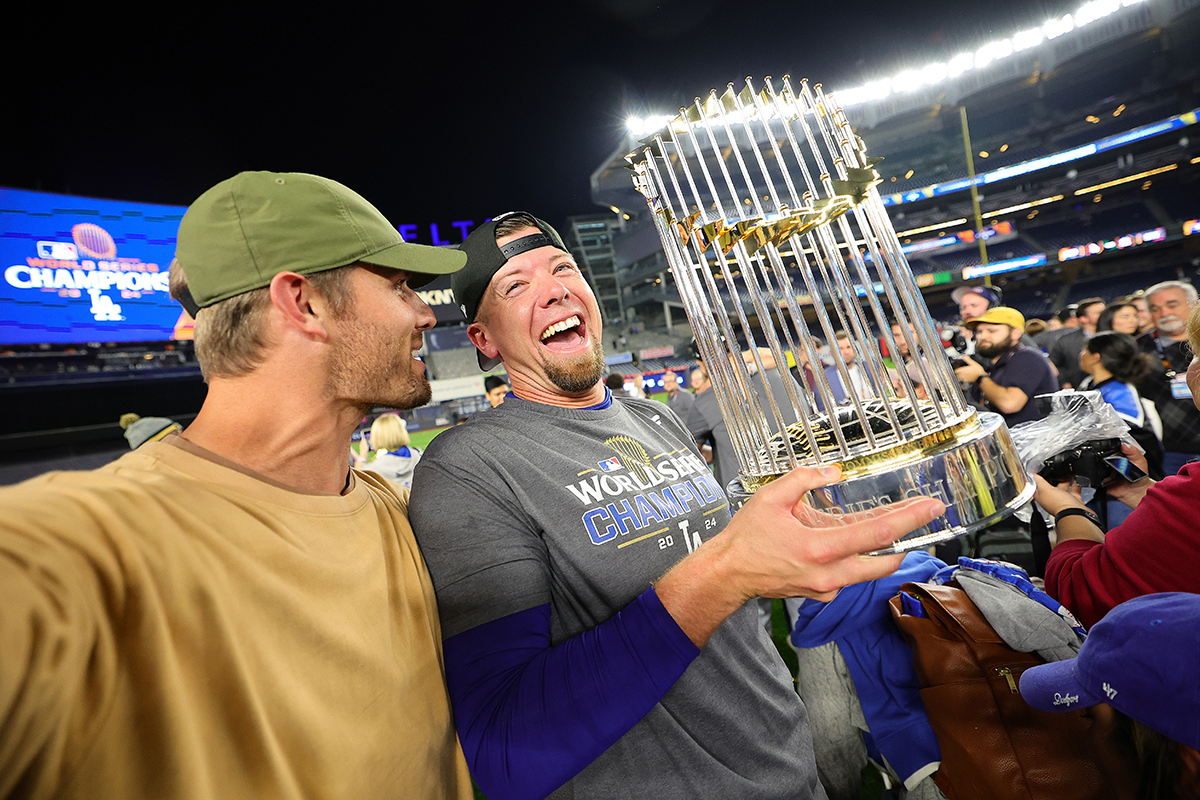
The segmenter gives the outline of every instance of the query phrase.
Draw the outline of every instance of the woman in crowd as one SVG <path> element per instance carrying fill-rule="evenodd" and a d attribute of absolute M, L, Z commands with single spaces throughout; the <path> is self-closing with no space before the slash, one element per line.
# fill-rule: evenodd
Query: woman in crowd
<path fill-rule="evenodd" d="M 1094 513 L 1075 494 L 1037 477 L 1036 502 L 1056 519 L 1057 541 L 1045 568 L 1046 591 L 1066 606 L 1089 628 L 1117 605 L 1132 598 L 1158 592 L 1200 592 L 1200 530 L 1195 521 L 1200 514 L 1200 462 L 1186 465 L 1178 474 L 1157 482 L 1149 477 L 1132 484 L 1119 483 L 1109 488 L 1109 493 L 1134 509 L 1126 521 L 1104 534 Z M 1187 325 L 1188 338 L 1194 351 L 1200 351 L 1200 307 L 1190 315 Z M 1194 358 L 1187 372 L 1187 381 L 1195 402 L 1200 400 L 1200 359 Z"/>
<path fill-rule="evenodd" d="M 397 414 L 381 414 L 370 427 L 369 446 L 377 452 L 375 458 L 364 465 L 363 469 L 374 472 L 406 488 L 411 488 L 412 473 L 423 451 L 411 445 L 406 423 Z"/>
<path fill-rule="evenodd" d="M 1080 391 L 1098 390 L 1106 402 L 1114 408 L 1130 428 L 1131 435 L 1145 451 L 1151 477 L 1157 480 L 1163 478 L 1162 461 L 1163 457 L 1162 424 L 1152 403 L 1142 400 L 1135 386 L 1156 366 L 1152 356 L 1140 351 L 1135 339 L 1126 333 L 1110 331 L 1100 333 L 1088 340 L 1080 356 L 1080 366 L 1088 376 L 1079 386 Z"/>
<path fill-rule="evenodd" d="M 1139 334 L 1139 315 L 1137 306 L 1127 301 L 1119 301 L 1109 305 L 1102 311 L 1097 323 L 1096 332 L 1112 331 L 1135 336 Z"/>

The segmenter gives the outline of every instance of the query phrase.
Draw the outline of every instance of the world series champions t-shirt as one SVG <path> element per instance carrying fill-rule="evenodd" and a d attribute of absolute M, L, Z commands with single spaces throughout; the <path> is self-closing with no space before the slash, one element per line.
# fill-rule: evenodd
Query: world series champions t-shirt
<path fill-rule="evenodd" d="M 653 641 L 621 641 L 632 655 L 614 657 L 598 632 L 620 627 L 656 579 L 727 525 L 730 518 L 728 502 L 679 419 L 661 403 L 620 397 L 602 409 L 569 409 L 513 399 L 437 436 L 418 465 L 410 505 L 411 520 L 434 581 L 447 648 L 447 672 L 459 730 L 473 770 L 481 769 L 477 749 L 500 745 L 508 771 L 548 769 L 546 752 L 589 727 L 589 717 L 608 720 L 655 675 Z M 565 776 L 575 775 L 554 797 L 743 798 L 825 797 L 817 778 L 806 716 L 785 666 L 758 622 L 753 601 L 726 620 L 670 687 L 664 687 L 649 712 L 628 709 L 628 724 L 591 763 L 571 765 Z M 508 702 L 483 710 L 473 688 L 492 678 L 485 663 L 467 677 L 454 674 L 482 647 L 503 660 L 524 642 L 497 642 L 507 622 L 548 607 L 548 656 L 529 656 L 539 675 Z M 539 704 L 562 703 L 571 713 L 537 717 Z M 561 654 L 572 666 L 567 679 L 556 679 L 555 659 Z M 480 715 L 498 720 L 477 737 Z M 660 623 L 681 632 L 659 604 Z M 611 670 L 619 672 L 616 692 L 607 688 Z"/>

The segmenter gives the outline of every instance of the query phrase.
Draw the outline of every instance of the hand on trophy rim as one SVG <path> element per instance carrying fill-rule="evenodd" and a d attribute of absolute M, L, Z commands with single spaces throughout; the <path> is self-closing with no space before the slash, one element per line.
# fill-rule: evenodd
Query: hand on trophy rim
<path fill-rule="evenodd" d="M 867 556 L 863 553 L 880 549 L 945 513 L 945 506 L 936 499 L 923 497 L 855 515 L 846 515 L 851 521 L 834 525 L 809 525 L 805 519 L 815 512 L 802 500 L 808 491 L 839 480 L 840 470 L 836 467 L 814 468 L 800 467 L 762 488 L 739 510 L 725 530 L 702 545 L 655 584 L 660 601 L 692 641 L 700 647 L 727 616 L 753 597 L 803 597 L 826 601 L 833 599 L 841 587 L 887 576 L 899 568 L 903 555 Z"/>
<path fill-rule="evenodd" d="M 912 497 L 895 503 L 882 504 L 873 508 L 847 513 L 838 508 L 827 510 L 814 508 L 806 501 L 802 501 L 793 508 L 793 514 L 799 521 L 813 528 L 837 528 L 841 529 L 854 524 L 871 522 L 890 515 L 895 511 L 902 510 L 914 505 L 919 505 L 926 500 L 935 500 L 928 497 Z M 944 514 L 945 506 L 935 499 L 940 504 Z M 906 530 L 901 532 L 901 536 L 911 531 Z M 898 536 L 888 542 L 893 543 Z"/>

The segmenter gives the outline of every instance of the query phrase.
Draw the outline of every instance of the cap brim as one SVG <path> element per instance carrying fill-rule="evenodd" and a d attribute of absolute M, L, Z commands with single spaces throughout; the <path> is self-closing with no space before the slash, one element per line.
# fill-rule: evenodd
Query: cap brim
<path fill-rule="evenodd" d="M 972 290 L 968 287 L 960 287 L 952 291 L 951 297 L 953 302 L 956 304 L 960 303 L 963 296 Z"/>
<path fill-rule="evenodd" d="M 1076 710 L 1105 702 L 1105 698 L 1094 695 L 1083 686 L 1077 671 L 1077 657 L 1066 660 L 1033 667 L 1025 671 L 1020 678 L 1019 688 L 1022 696 L 1031 707 L 1047 712 L 1060 712 Z"/>
<path fill-rule="evenodd" d="M 407 284 L 415 288 L 419 288 L 434 280 L 438 275 L 451 274 L 461 269 L 466 263 L 466 254 L 456 249 L 430 246 L 410 243 L 397 243 L 369 255 L 363 256 L 358 260 L 375 265 L 405 271 L 411 274 Z"/>

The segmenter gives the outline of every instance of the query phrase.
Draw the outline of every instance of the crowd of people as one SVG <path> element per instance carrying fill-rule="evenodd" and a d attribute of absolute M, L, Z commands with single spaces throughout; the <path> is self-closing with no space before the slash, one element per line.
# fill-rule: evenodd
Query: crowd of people
<path fill-rule="evenodd" d="M 527 213 L 502 214 L 476 228 L 457 251 L 409 244 L 367 200 L 332 180 L 296 173 L 242 173 L 204 192 L 182 217 L 171 293 L 195 319 L 196 352 L 209 387 L 203 408 L 185 429 L 139 425 L 137 449 L 96 472 L 51 473 L 0 493 L 0 798 L 169 797 L 179 798 L 472 797 L 472 778 L 488 798 L 825 798 L 809 713 L 760 625 L 761 598 L 834 605 L 844 587 L 882 585 L 909 562 L 900 555 L 864 557 L 945 513 L 944 504 L 927 496 L 834 519 L 803 501 L 808 491 L 840 480 L 838 467 L 799 468 L 758 490 L 735 514 L 723 489 L 736 472 L 702 365 L 665 405 L 606 387 L 602 314 L 581 270 L 553 227 Z M 1028 671 L 1020 684 L 1032 703 L 1060 710 L 1063 691 L 1099 719 L 1097 748 L 1116 797 L 1197 797 L 1200 784 L 1200 705 L 1194 563 L 1199 541 L 1188 524 L 1194 465 L 1170 474 L 1170 454 L 1200 452 L 1166 431 L 1185 417 L 1161 409 L 1167 478 L 1127 487 L 1131 518 L 1105 537 L 1069 489 L 1039 484 L 1038 501 L 1059 520 L 1048 591 L 1097 631 L 1073 663 Z M 371 407 L 412 408 L 428 403 L 432 392 L 416 353 L 436 318 L 414 289 L 448 273 L 482 370 L 506 369 L 491 408 L 443 432 L 418 454 L 391 413 L 372 424 L 367 469 L 351 468 L 350 436 Z M 979 404 L 1018 416 L 1042 384 L 1004 383 L 1026 363 L 1051 365 L 1042 354 L 1024 355 L 1020 314 L 969 290 L 975 350 L 958 370 Z M 1196 387 L 1200 366 L 1178 373 L 1200 335 L 1195 293 L 1174 285 L 1147 291 L 1158 384 L 1139 384 L 1147 400 Z M 786 379 L 806 384 L 820 365 L 763 365 L 754 391 L 775 393 Z M 1098 349 L 1087 360 L 1095 384 L 1137 382 Z M 1128 668 L 1128 639 L 1160 673 Z M 410 490 L 399 483 L 414 459 Z M 864 392 L 851 375 L 843 392 Z"/>
<path fill-rule="evenodd" d="M 1137 294 L 1108 301 L 1096 296 L 1064 308 L 1048 320 L 1026 319 L 1018 310 L 1002 306 L 998 291 L 989 287 L 965 287 L 955 291 L 963 324 L 974 333 L 974 352 L 956 372 L 978 408 L 1000 412 L 1011 425 L 1045 416 L 1033 403 L 1036 395 L 1060 389 L 1097 390 L 1128 424 L 1131 436 L 1144 452 L 1150 474 L 1155 478 L 1176 474 L 1187 463 L 1200 457 L 1200 416 L 1185 377 L 1192 357 L 1186 329 L 1187 316 L 1197 307 L 1197 290 L 1185 281 L 1168 281 L 1155 284 Z"/>

